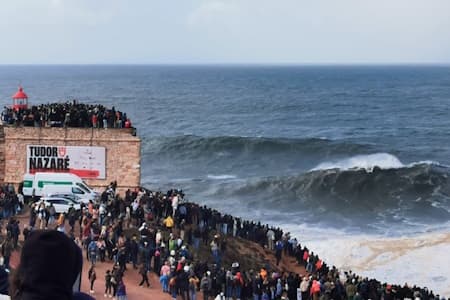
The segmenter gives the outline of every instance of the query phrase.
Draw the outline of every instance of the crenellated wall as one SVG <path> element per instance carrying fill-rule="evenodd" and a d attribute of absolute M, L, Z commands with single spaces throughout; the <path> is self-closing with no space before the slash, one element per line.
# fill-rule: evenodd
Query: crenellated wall
<path fill-rule="evenodd" d="M 0 125 L 0 182 L 6 182 L 15 184 L 17 186 L 23 179 L 23 175 L 26 171 L 27 145 L 47 145 L 70 146 L 97 146 L 106 148 L 106 179 L 102 180 L 84 180 L 91 186 L 99 190 L 105 187 L 111 182 L 116 180 L 120 191 L 123 191 L 129 188 L 133 189 L 140 186 L 140 160 L 141 142 L 139 137 L 132 135 L 132 129 L 128 128 L 120 129 L 111 128 L 107 129 L 89 128 L 60 128 L 38 127 L 8 127 Z"/>

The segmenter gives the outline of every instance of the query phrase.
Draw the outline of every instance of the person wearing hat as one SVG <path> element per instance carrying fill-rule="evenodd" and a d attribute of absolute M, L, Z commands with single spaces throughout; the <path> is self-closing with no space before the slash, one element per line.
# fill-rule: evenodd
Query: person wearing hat
<path fill-rule="evenodd" d="M 182 247 L 181 245 L 180 255 L 181 257 L 190 258 L 190 254 L 186 246 L 187 245 L 183 245 Z"/>
<path fill-rule="evenodd" d="M 171 265 L 175 264 L 176 260 L 175 255 L 176 257 L 176 252 L 175 250 L 171 250 L 170 253 L 170 257 L 169 255 L 168 260 L 170 264 Z"/>
<path fill-rule="evenodd" d="M 163 221 L 163 225 L 165 225 L 168 230 L 171 230 L 174 226 L 174 220 L 171 215 L 168 215 Z"/>
<path fill-rule="evenodd" d="M 20 262 L 11 279 L 10 294 L 11 300 L 38 300 L 36 299 L 60 300 L 95 299 L 86 294 L 77 292 L 74 293 L 74 286 L 78 291 L 79 285 L 74 284 L 80 279 L 80 275 L 82 268 L 82 256 L 80 248 L 64 234 L 55 230 L 38 230 L 31 232 L 22 249 Z"/>
<path fill-rule="evenodd" d="M 203 294 L 203 300 L 208 300 L 210 292 L 211 292 L 212 288 L 212 283 L 211 276 L 210 278 L 211 272 L 209 271 L 207 271 L 202 278 L 200 284 L 200 288 Z"/>

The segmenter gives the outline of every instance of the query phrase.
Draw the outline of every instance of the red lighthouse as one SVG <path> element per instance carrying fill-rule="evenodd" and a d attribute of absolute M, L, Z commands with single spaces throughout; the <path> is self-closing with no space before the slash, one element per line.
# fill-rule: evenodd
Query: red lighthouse
<path fill-rule="evenodd" d="M 17 111 L 21 109 L 27 109 L 28 107 L 28 97 L 26 93 L 24 92 L 22 87 L 20 85 L 19 88 L 17 92 L 13 95 L 13 103 L 12 108 Z"/>

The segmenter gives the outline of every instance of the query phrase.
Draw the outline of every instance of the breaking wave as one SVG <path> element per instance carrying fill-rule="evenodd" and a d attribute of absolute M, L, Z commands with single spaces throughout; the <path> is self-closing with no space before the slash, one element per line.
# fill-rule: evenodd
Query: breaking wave
<path fill-rule="evenodd" d="M 434 164 L 421 163 L 405 166 L 389 157 L 395 163 L 388 168 L 382 168 L 371 165 L 366 170 L 367 164 L 356 166 L 341 164 L 349 167 L 344 169 L 335 168 L 331 169 L 318 169 L 296 176 L 278 176 L 259 179 L 249 181 L 237 188 L 232 192 L 234 196 L 240 196 L 250 198 L 254 196 L 253 204 L 263 201 L 265 205 L 287 207 L 293 209 L 331 212 L 348 216 L 353 214 L 368 215 L 372 213 L 390 215 L 399 214 L 406 216 L 426 217 L 437 220 L 450 220 L 450 185 L 448 168 Z"/>
<path fill-rule="evenodd" d="M 232 179 L 236 179 L 236 176 L 234 175 L 229 174 L 217 175 L 208 174 L 207 177 L 208 179 L 217 180 L 223 180 Z"/>
<path fill-rule="evenodd" d="M 363 155 L 359 155 L 334 162 L 325 162 L 320 164 L 311 170 L 314 171 L 332 169 L 348 170 L 351 169 L 364 169 L 368 171 L 372 171 L 375 168 L 385 169 L 398 168 L 404 167 L 403 163 L 401 163 L 399 159 L 393 155 L 386 153 L 377 153 L 375 154 Z"/>

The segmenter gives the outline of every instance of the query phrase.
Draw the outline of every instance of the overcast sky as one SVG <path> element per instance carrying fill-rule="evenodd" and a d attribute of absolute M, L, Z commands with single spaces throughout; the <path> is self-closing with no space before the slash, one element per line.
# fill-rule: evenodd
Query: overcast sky
<path fill-rule="evenodd" d="M 109 0 L 0 0 L 0 64 L 55 64 L 130 63 L 134 64 L 223 63 L 293 63 L 297 64 L 362 63 L 450 63 L 450 0 L 275 0 Z"/>

